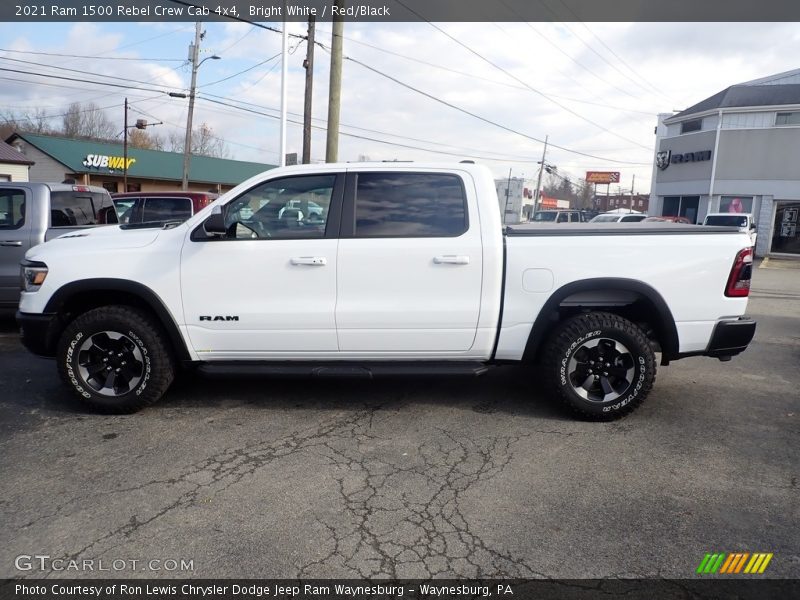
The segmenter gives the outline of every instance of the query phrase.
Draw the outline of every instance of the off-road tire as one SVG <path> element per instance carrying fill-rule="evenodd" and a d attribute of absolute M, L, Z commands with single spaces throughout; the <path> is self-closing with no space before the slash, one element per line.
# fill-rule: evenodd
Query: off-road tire
<path fill-rule="evenodd" d="M 549 392 L 581 419 L 599 421 L 609 421 L 625 416 L 637 408 L 648 395 L 655 381 L 656 361 L 654 352 L 645 334 L 637 325 L 615 314 L 602 312 L 592 312 L 573 317 L 560 324 L 550 337 L 544 349 L 543 374 Z"/>
<path fill-rule="evenodd" d="M 146 312 L 130 306 L 112 305 L 90 310 L 74 319 L 65 329 L 58 342 L 56 358 L 61 377 L 81 402 L 99 412 L 118 414 L 133 413 L 160 399 L 172 383 L 175 373 L 175 362 L 165 335 L 159 324 Z"/>

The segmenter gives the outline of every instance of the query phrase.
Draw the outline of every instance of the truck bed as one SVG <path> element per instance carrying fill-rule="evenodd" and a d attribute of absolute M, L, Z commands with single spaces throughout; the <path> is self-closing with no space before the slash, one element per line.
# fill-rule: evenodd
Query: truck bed
<path fill-rule="evenodd" d="M 655 223 L 571 223 L 567 224 L 545 223 L 525 223 L 505 226 L 505 233 L 509 236 L 559 236 L 600 235 L 605 236 L 618 235 L 695 235 L 700 234 L 709 235 L 739 233 L 738 227 L 713 227 L 672 223 Z"/>

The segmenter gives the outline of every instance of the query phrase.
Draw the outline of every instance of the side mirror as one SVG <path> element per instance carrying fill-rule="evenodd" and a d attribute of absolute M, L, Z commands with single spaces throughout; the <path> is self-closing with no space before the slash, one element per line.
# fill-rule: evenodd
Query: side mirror
<path fill-rule="evenodd" d="M 220 212 L 214 212 L 203 222 L 203 228 L 206 233 L 213 235 L 224 235 L 227 231 L 223 214 Z"/>
<path fill-rule="evenodd" d="M 754 230 L 756 229 L 756 225 L 755 223 L 751 223 L 750 226 L 750 230 Z"/>

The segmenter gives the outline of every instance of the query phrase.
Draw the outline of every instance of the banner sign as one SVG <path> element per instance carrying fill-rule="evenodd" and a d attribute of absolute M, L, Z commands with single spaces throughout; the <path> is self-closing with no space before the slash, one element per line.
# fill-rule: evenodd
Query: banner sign
<path fill-rule="evenodd" d="M 618 183 L 620 180 L 620 172 L 594 171 L 587 171 L 585 179 L 588 183 L 605 184 Z"/>

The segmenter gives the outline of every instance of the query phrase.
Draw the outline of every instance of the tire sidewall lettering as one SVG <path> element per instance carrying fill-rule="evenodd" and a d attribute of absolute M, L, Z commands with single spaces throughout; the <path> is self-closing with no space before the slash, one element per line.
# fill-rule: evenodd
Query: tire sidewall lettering
<path fill-rule="evenodd" d="M 64 365 L 67 377 L 74 388 L 81 396 L 88 399 L 92 399 L 92 394 L 88 389 L 86 384 L 76 371 L 75 364 L 77 361 L 76 349 L 84 338 L 98 332 L 88 333 L 81 331 L 77 331 L 67 345 L 64 361 Z M 140 396 L 146 389 L 152 374 L 152 368 L 150 354 L 143 340 L 134 332 L 129 330 L 124 334 L 134 342 L 141 352 L 144 365 L 142 379 L 134 392 L 136 396 Z M 110 331 L 115 331 L 115 328 L 104 329 Z M 122 333 L 122 328 L 118 333 Z"/>

